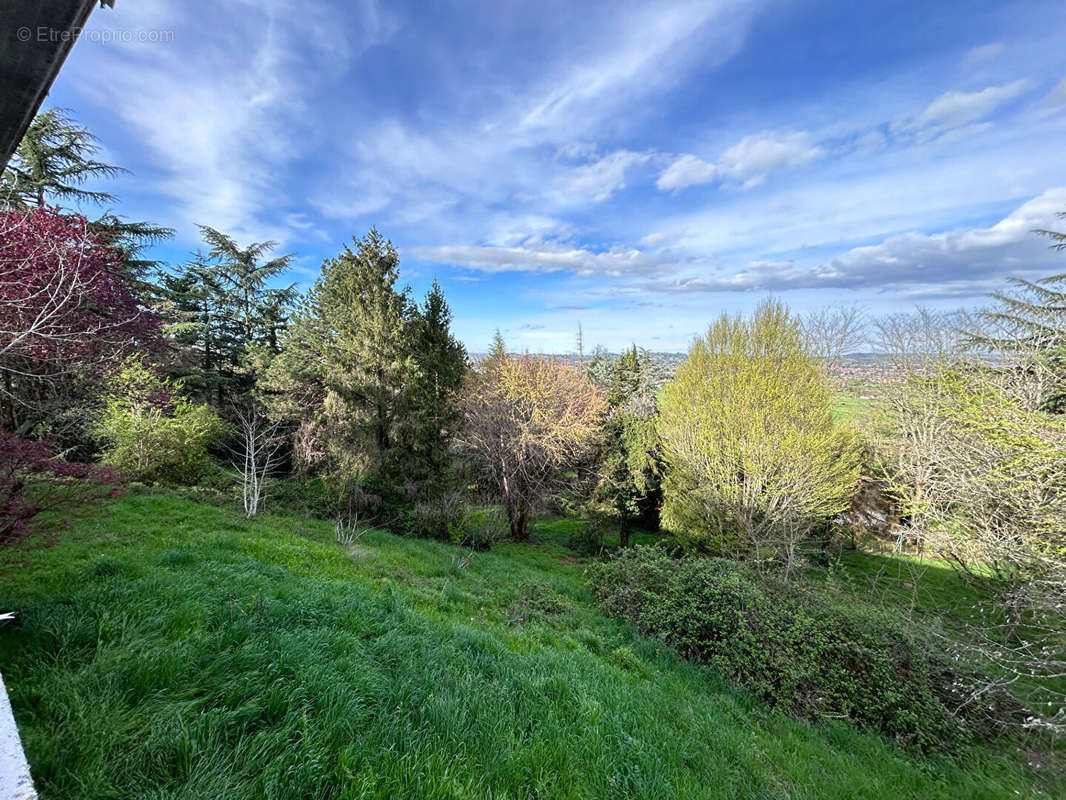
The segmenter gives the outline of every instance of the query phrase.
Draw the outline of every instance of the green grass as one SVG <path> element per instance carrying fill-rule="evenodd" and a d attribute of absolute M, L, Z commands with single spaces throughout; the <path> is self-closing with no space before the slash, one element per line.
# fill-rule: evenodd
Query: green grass
<path fill-rule="evenodd" d="M 966 626 L 986 627 L 990 622 L 1003 623 L 1000 616 L 989 617 L 988 597 L 975 586 L 962 580 L 947 562 L 933 557 L 867 552 L 846 552 L 833 557 L 829 570 L 810 569 L 807 576 L 812 580 L 828 584 L 850 598 L 860 598 L 864 603 L 888 609 L 923 626 L 935 626 L 950 636 L 964 639 Z M 1010 685 L 1014 696 L 1032 708 L 1039 708 L 1051 697 L 1066 695 L 1066 679 L 1060 677 L 1018 678 Z M 1041 632 L 1033 632 L 1044 644 L 1062 651 L 1066 646 L 1066 630 L 1053 639 Z M 1055 751 L 1057 760 L 1066 764 L 1066 742 L 1051 737 L 1047 747 Z M 885 542 L 875 542 L 884 548 Z"/>
<path fill-rule="evenodd" d="M 837 420 L 847 420 L 860 429 L 866 429 L 866 423 L 870 420 L 875 407 L 876 401 L 851 391 L 840 391 L 835 395 L 833 413 Z"/>
<path fill-rule="evenodd" d="M 1004 798 L 1041 796 L 1020 757 L 993 751 L 962 764 L 909 757 L 888 742 L 835 722 L 807 723 L 769 712 L 704 669 L 599 613 L 583 578 L 583 560 L 559 544 L 567 525 L 541 520 L 530 544 L 506 544 L 459 567 L 462 549 L 373 531 L 347 549 L 334 542 L 329 525 L 300 517 L 268 516 L 251 523 L 227 510 L 166 496 L 141 494 L 113 501 L 105 513 L 65 531 L 56 547 L 7 550 L 0 578 L 0 609 L 17 611 L 17 620 L 0 628 L 0 662 L 42 798 L 204 798 L 780 798 Z"/>
<path fill-rule="evenodd" d="M 814 580 L 831 580 L 847 595 L 859 597 L 866 603 L 918 614 L 930 614 L 950 620 L 976 622 L 974 607 L 986 599 L 976 588 L 962 581 L 946 562 L 934 558 L 888 553 L 846 551 L 832 557 L 829 572 L 821 568 L 810 570 L 808 577 Z"/>

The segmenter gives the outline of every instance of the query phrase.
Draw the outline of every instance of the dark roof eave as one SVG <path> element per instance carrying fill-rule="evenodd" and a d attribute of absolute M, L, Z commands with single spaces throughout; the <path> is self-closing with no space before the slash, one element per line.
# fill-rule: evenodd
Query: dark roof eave
<path fill-rule="evenodd" d="M 5 23 L 0 34 L 0 166 L 5 167 L 41 106 L 77 38 L 75 34 L 83 28 L 97 0 L 6 0 Z M 100 0 L 101 5 L 113 6 L 113 0 Z M 53 32 L 45 37 L 37 35 L 43 29 Z"/>

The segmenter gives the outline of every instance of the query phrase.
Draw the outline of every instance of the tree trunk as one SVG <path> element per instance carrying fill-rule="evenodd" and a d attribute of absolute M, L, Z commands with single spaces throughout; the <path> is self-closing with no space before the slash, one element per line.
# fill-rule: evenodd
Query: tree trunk
<path fill-rule="evenodd" d="M 508 519 L 512 538 L 517 541 L 528 541 L 528 536 L 527 522 L 528 514 L 524 509 L 521 510 L 509 505 L 507 508 Z"/>
<path fill-rule="evenodd" d="M 626 517 L 623 516 L 620 521 L 619 534 L 620 548 L 626 548 L 629 546 L 630 538 L 630 532 L 628 526 Z"/>
<path fill-rule="evenodd" d="M 3 410 L 3 418 L 0 422 L 0 429 L 5 429 L 13 433 L 17 432 L 18 422 L 16 415 L 16 403 L 14 399 L 14 386 L 11 371 L 3 370 L 5 391 L 3 397 L 0 397 L 0 406 Z"/>

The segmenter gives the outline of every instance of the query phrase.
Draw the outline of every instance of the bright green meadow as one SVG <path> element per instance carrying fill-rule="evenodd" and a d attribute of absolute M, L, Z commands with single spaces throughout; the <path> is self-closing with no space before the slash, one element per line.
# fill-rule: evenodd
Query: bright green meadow
<path fill-rule="evenodd" d="M 102 513 L 58 532 L 53 547 L 34 541 L 5 551 L 0 578 L 0 611 L 16 611 L 17 620 L 0 625 L 0 662 L 41 797 L 46 800 L 306 798 L 781 798 L 818 800 L 1046 797 L 1022 757 L 1006 749 L 935 761 L 906 754 L 892 743 L 835 721 L 801 721 L 768 711 L 704 667 L 686 662 L 598 609 L 582 574 L 587 561 L 566 547 L 569 520 L 541 520 L 530 544 L 505 544 L 486 554 L 374 530 L 349 546 L 336 543 L 330 524 L 298 516 L 265 516 L 250 522 L 230 510 L 169 495 L 142 493 L 110 501 Z M 855 562 L 854 591 L 863 592 L 872 562 Z"/>

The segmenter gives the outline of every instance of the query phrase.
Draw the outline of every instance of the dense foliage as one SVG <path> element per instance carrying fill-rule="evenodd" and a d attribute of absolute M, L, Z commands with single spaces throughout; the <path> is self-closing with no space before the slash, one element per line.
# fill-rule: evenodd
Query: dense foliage
<path fill-rule="evenodd" d="M 272 354 L 279 352 L 279 340 L 287 324 L 289 308 L 295 297 L 294 287 L 272 288 L 266 284 L 289 268 L 293 256 L 285 255 L 264 261 L 264 257 L 277 246 L 271 241 L 254 243 L 242 248 L 230 237 L 210 227 L 201 226 L 201 234 L 209 250 L 175 271 L 161 274 L 158 292 L 161 312 L 167 325 L 167 334 L 177 353 L 170 372 L 182 381 L 186 393 L 214 404 L 217 409 L 224 410 L 253 387 L 257 376 L 253 367 L 245 361 L 259 347 Z"/>
<path fill-rule="evenodd" d="M 27 441 L 0 430 L 0 545 L 6 545 L 31 534 L 30 520 L 45 511 L 58 512 L 69 519 L 87 511 L 106 496 L 114 496 L 122 479 L 117 471 L 96 465 L 71 463 L 55 457 L 48 443 L 43 441 Z"/>
<path fill-rule="evenodd" d="M 23 435 L 76 407 L 83 406 L 95 383 L 121 358 L 135 351 L 150 351 L 157 346 L 160 331 L 156 317 L 142 306 L 118 254 L 84 217 L 48 208 L 0 211 L 0 424 L 8 430 Z"/>
<path fill-rule="evenodd" d="M 904 745 L 922 749 L 948 748 L 977 734 L 972 723 L 985 715 L 967 718 L 966 681 L 936 653 L 935 647 L 881 612 L 855 605 L 841 606 L 806 591 L 749 574 L 731 560 L 671 557 L 661 549 L 642 546 L 621 553 L 617 558 L 592 568 L 593 583 L 607 611 L 632 620 L 642 631 L 665 640 L 686 655 L 708 663 L 768 703 L 805 717 L 842 717 L 884 733 Z M 1009 699 L 985 696 L 984 704 L 1002 702 L 997 718 L 1006 721 L 1019 710 Z"/>
<path fill-rule="evenodd" d="M 565 483 L 567 470 L 574 469 L 593 449 L 607 405 L 604 397 L 572 367 L 546 358 L 520 357 L 496 351 L 473 378 L 464 398 L 466 424 L 460 439 L 493 492 L 498 494 L 507 512 L 512 534 L 517 539 L 526 539 L 529 515 Z"/>
<path fill-rule="evenodd" d="M 1062 415 L 1031 410 L 1023 398 L 1032 393 L 1012 391 L 1020 373 L 990 369 L 965 363 L 940 363 L 912 375 L 889 397 L 890 434 L 882 444 L 884 476 L 908 521 L 906 536 L 951 564 L 965 581 L 980 588 L 982 619 L 973 625 L 963 651 L 995 666 L 987 673 L 987 687 L 1022 689 L 1039 710 L 1027 724 L 1061 731 L 1066 725 L 1066 694 L 1057 679 L 1066 672 L 1066 520 L 1066 427 Z"/>
<path fill-rule="evenodd" d="M 1066 413 L 1066 273 L 1047 276 L 1036 281 L 1009 277 L 1010 289 L 993 293 L 994 305 L 979 312 L 972 321 L 966 336 L 967 344 L 995 354 L 1004 354 L 1025 371 L 1032 389 L 1032 406 L 1054 413 Z M 1066 232 L 1040 229 L 1037 233 L 1050 239 L 1054 250 L 1066 251 Z M 1066 211 L 1057 215 L 1066 221 Z"/>
<path fill-rule="evenodd" d="M 801 325 L 779 302 L 762 303 L 750 320 L 722 315 L 692 347 L 688 357 L 664 391 L 658 425 L 665 462 L 663 524 L 687 544 L 720 554 L 754 557 L 758 562 L 779 556 L 789 569 L 795 562 L 797 543 L 819 524 L 847 508 L 858 481 L 859 449 L 855 434 L 833 419 L 832 391 L 817 363 L 807 352 Z"/>
<path fill-rule="evenodd" d="M 142 363 L 132 360 L 110 382 L 111 394 L 97 421 L 96 433 L 102 444 L 102 463 L 118 468 L 129 480 L 145 482 L 162 481 L 182 485 L 193 485 L 215 469 L 210 452 L 227 431 L 223 422 L 206 404 L 198 404 L 185 397 L 175 396 L 174 387 L 161 379 Z"/>
<path fill-rule="evenodd" d="M 260 390 L 271 413 L 293 430 L 293 457 L 303 470 L 336 476 L 349 498 L 369 497 L 372 506 L 408 504 L 434 496 L 445 490 L 451 465 L 449 443 L 459 422 L 459 391 L 466 371 L 466 352 L 450 331 L 451 313 L 438 286 L 434 286 L 421 306 L 411 301 L 409 289 L 397 289 L 399 261 L 395 248 L 375 230 L 322 265 L 322 274 L 293 320 L 281 354 L 269 360 Z M 370 491 L 354 492 L 356 482 Z"/>
<path fill-rule="evenodd" d="M 598 353 L 586 371 L 593 382 L 602 381 L 609 404 L 608 416 L 604 424 L 604 439 L 600 479 L 593 495 L 619 525 L 622 546 L 628 546 L 631 523 L 637 522 L 650 529 L 658 528 L 661 493 L 662 465 L 659 456 L 660 444 L 656 428 L 657 410 L 649 356 L 634 345 L 615 359 L 606 362 L 606 368 L 601 366 Z"/>

